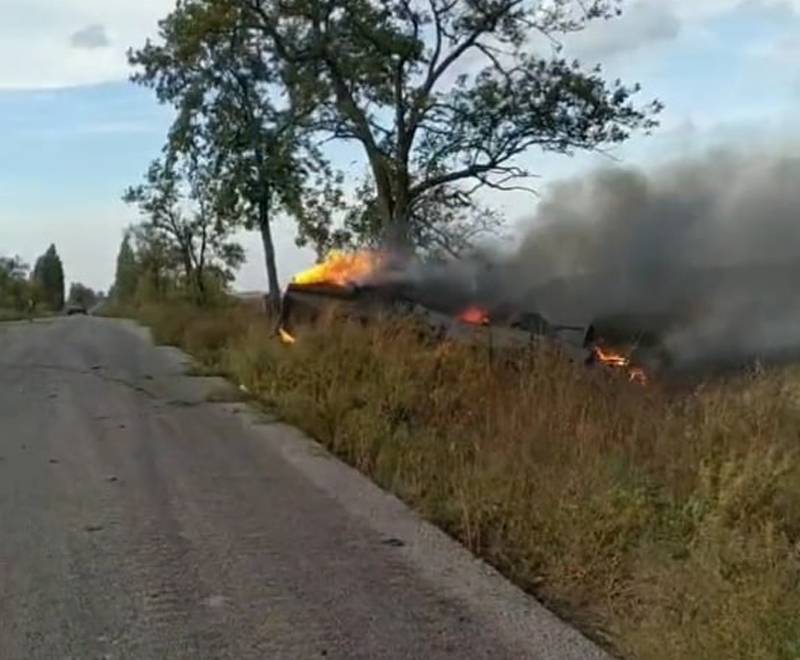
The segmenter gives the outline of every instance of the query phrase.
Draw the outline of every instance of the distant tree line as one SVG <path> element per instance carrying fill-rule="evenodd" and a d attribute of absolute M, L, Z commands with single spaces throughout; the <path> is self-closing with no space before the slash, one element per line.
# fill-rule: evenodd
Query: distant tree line
<path fill-rule="evenodd" d="M 276 300 L 280 292 L 272 233 L 273 220 L 279 215 L 295 220 L 298 244 L 314 246 L 321 255 L 333 247 L 387 246 L 401 255 L 415 253 L 441 258 L 458 256 L 502 223 L 496 212 L 480 204 L 478 190 L 528 190 L 532 173 L 521 158 L 533 150 L 565 154 L 603 148 L 626 140 L 635 131 L 652 129 L 661 106 L 657 101 L 637 105 L 631 100 L 640 87 L 606 80 L 599 66 L 585 66 L 562 56 L 560 37 L 619 14 L 620 0 L 324 0 L 184 0 L 160 23 L 160 39 L 128 53 L 134 81 L 153 89 L 159 100 L 177 111 L 160 158 L 151 165 L 142 184 L 127 191 L 125 200 L 139 207 L 145 221 L 128 236 L 123 260 L 137 262 L 137 286 L 164 287 L 167 276 L 178 277 L 201 300 L 209 279 L 221 278 L 241 264 L 242 252 L 230 240 L 235 231 L 243 227 L 260 232 L 271 295 Z M 356 144 L 364 158 L 365 174 L 361 183 L 347 179 L 331 167 L 324 144 Z M 130 296 L 131 281 L 117 281 L 117 292 Z"/>
<path fill-rule="evenodd" d="M 77 304 L 89 309 L 102 299 L 103 295 L 78 282 L 73 282 L 70 287 L 69 296 L 65 298 L 65 276 L 62 261 L 54 244 L 50 246 L 37 260 L 33 269 L 18 256 L 10 257 L 0 257 L 0 310 L 9 310 L 22 313 L 41 311 L 59 312 L 68 304 Z"/>
<path fill-rule="evenodd" d="M 43 309 L 51 311 L 59 311 L 64 307 L 65 297 L 64 271 L 61 260 L 54 245 L 51 245 L 43 255 L 38 258 L 32 271 L 28 265 L 19 257 L 0 257 L 0 309 L 14 310 L 19 312 L 37 309 Z"/>

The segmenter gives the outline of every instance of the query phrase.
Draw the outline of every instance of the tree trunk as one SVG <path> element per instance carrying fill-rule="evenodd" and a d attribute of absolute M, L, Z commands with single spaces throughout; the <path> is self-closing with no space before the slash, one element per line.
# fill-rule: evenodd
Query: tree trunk
<path fill-rule="evenodd" d="M 269 289 L 269 295 L 268 297 L 270 310 L 278 314 L 280 310 L 281 292 L 277 270 L 274 246 L 271 231 L 269 212 L 269 203 L 263 199 L 259 204 L 259 230 L 261 235 L 264 253 Z"/>
<path fill-rule="evenodd" d="M 399 257 L 407 258 L 413 255 L 414 251 L 414 247 L 413 242 L 409 234 L 409 223 L 407 214 L 394 214 L 391 220 L 384 230 L 384 245 L 389 251 Z"/>
<path fill-rule="evenodd" d="M 201 238 L 199 252 L 194 258 L 194 264 L 197 293 L 199 304 L 203 306 L 207 304 L 208 300 L 205 277 L 205 269 L 207 245 L 207 233 L 208 227 L 205 219 L 206 215 L 201 206 L 201 210 L 204 218 L 201 231 Z"/>
<path fill-rule="evenodd" d="M 409 190 L 409 179 L 407 173 L 391 171 L 384 162 L 374 161 L 372 167 L 376 185 L 376 192 L 379 212 L 382 218 L 382 234 L 381 238 L 384 246 L 390 252 L 403 259 L 410 257 L 414 251 L 414 247 L 410 229 L 411 208 Z"/>
<path fill-rule="evenodd" d="M 395 193 L 392 207 L 392 211 L 384 230 L 384 237 L 385 243 L 389 250 L 401 259 L 408 259 L 413 255 L 415 247 L 411 231 L 411 207 L 407 189 L 403 189 L 403 182 L 399 181 L 395 189 Z"/>
<path fill-rule="evenodd" d="M 206 285 L 204 264 L 200 264 L 195 268 L 194 273 L 195 283 L 197 299 L 200 305 L 204 305 L 208 302 Z"/>
<path fill-rule="evenodd" d="M 190 288 L 194 288 L 196 283 L 194 276 L 194 266 L 190 255 L 184 248 L 182 257 L 183 261 L 183 266 L 185 274 L 186 282 L 186 286 Z"/>

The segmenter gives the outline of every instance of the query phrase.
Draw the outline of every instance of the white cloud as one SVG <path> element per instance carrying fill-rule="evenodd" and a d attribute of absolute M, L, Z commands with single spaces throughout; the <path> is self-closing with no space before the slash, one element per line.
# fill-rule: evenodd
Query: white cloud
<path fill-rule="evenodd" d="M 129 47 L 141 45 L 147 37 L 156 35 L 157 21 L 172 9 L 176 0 L 0 0 L 2 15 L 0 26 L 0 89 L 19 88 L 29 89 L 89 84 L 123 79 L 129 74 L 125 54 Z M 763 10 L 800 10 L 800 0 L 631 0 L 624 5 L 626 14 L 622 19 L 594 27 L 577 39 L 586 51 L 599 55 L 645 47 L 674 38 L 684 25 L 689 30 L 695 29 L 707 20 L 747 4 Z M 109 47 L 89 49 L 72 47 L 71 37 L 78 37 L 78 41 L 100 45 L 110 41 Z"/>
<path fill-rule="evenodd" d="M 632 51 L 649 48 L 675 40 L 681 35 L 706 41 L 714 38 L 707 26 L 711 21 L 724 15 L 739 11 L 772 19 L 777 24 L 791 22 L 795 19 L 800 19 L 800 0 L 670 0 L 629 0 L 624 3 L 622 16 L 609 21 L 597 21 L 589 24 L 585 30 L 570 36 L 566 40 L 569 52 L 583 58 L 602 60 Z"/>
<path fill-rule="evenodd" d="M 800 11 L 800 0 L 671 0 L 670 4 L 675 14 L 684 21 L 702 21 L 749 5 L 758 11 L 779 9 L 777 10 L 788 9 L 795 12 Z M 646 0 L 652 4 L 662 4 L 665 0 Z"/>
<path fill-rule="evenodd" d="M 673 41 L 680 34 L 683 23 L 673 9 L 662 2 L 654 2 L 650 0 L 640 0 L 626 7 L 622 16 L 608 22 L 602 21 L 592 23 L 583 31 L 576 34 L 567 40 L 568 49 L 581 57 L 602 59 L 615 54 L 632 51 L 661 42 Z"/>
<path fill-rule="evenodd" d="M 91 50 L 109 47 L 111 42 L 104 26 L 100 24 L 92 24 L 72 34 L 70 38 L 70 42 L 73 47 Z"/>
<path fill-rule="evenodd" d="M 90 84 L 125 79 L 129 73 L 125 54 L 129 47 L 141 45 L 148 36 L 156 36 L 158 20 L 167 14 L 174 4 L 174 0 L 43 0 L 2 0 L 2 21 L 0 25 L 0 89 L 30 89 Z M 87 38 L 95 45 L 103 45 L 103 36 L 109 47 L 88 49 L 74 47 L 73 42 L 76 37 L 84 45 L 88 45 Z"/>

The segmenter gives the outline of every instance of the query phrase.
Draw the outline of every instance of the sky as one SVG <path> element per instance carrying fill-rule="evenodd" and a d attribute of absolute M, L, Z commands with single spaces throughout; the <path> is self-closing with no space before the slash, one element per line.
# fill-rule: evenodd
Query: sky
<path fill-rule="evenodd" d="M 103 290 L 112 284 L 116 253 L 124 228 L 137 219 L 135 211 L 121 203 L 124 188 L 139 181 L 149 162 L 159 154 L 171 116 L 169 109 L 158 105 L 151 92 L 127 83 L 126 51 L 156 35 L 157 21 L 174 6 L 171 0 L 0 0 L 0 191 L 0 254 L 19 254 L 30 263 L 52 243 L 57 244 L 69 279 Z M 666 105 L 659 128 L 650 136 L 638 135 L 608 154 L 580 154 L 570 157 L 530 153 L 524 159 L 540 176 L 537 188 L 611 163 L 649 168 L 661 162 L 698 155 L 715 146 L 795 142 L 800 130 L 800 0 L 626 0 L 622 18 L 595 26 L 565 41 L 565 52 L 587 63 L 602 63 L 609 78 L 642 83 L 641 101 L 658 98 Z M 291 222 L 281 221 L 275 228 L 280 273 L 284 281 L 313 261 L 312 253 L 295 248 Z M 247 233 L 241 237 L 249 258 L 236 283 L 242 291 L 266 288 L 258 237 Z M 532 216 L 537 199 L 520 193 L 494 194 L 489 201 L 504 211 L 512 227 Z M 363 166 L 353 146 L 341 146 L 331 152 L 337 166 L 357 175 Z"/>

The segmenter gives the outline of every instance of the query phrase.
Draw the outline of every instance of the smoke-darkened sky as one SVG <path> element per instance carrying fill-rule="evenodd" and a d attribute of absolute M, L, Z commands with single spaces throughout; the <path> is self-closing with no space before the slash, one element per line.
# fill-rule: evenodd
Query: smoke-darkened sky
<path fill-rule="evenodd" d="M 705 154 L 647 168 L 611 166 L 552 185 L 542 199 L 537 212 L 524 223 L 520 242 L 511 250 L 487 256 L 491 267 L 485 269 L 486 257 L 462 264 L 454 279 L 466 282 L 477 281 L 480 294 L 488 303 L 542 313 L 552 321 L 588 324 L 625 316 L 632 330 L 657 332 L 679 365 L 719 359 L 742 361 L 800 355 L 800 153 L 797 142 L 766 148 L 753 146 L 710 150 Z"/>

